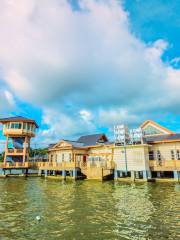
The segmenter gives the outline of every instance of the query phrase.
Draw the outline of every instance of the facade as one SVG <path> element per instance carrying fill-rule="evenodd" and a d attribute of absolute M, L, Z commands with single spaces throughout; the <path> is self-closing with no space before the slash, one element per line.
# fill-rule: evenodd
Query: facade
<path fill-rule="evenodd" d="M 146 180 L 154 178 L 171 178 L 178 180 L 180 176 L 180 135 L 169 130 L 150 120 L 148 120 L 141 125 L 140 128 L 143 132 L 143 136 L 141 140 L 137 142 L 130 141 L 125 144 L 116 144 L 116 142 L 110 142 L 104 134 L 98 134 L 85 136 L 81 137 L 76 141 L 62 140 L 58 143 L 53 145 L 49 148 L 49 163 L 56 164 L 65 164 L 63 165 L 72 164 L 72 168 L 77 170 L 75 177 L 80 173 L 89 179 L 93 178 L 102 179 L 110 177 L 114 174 L 113 177 L 120 180 L 126 178 L 130 178 L 134 180 L 138 179 L 142 179 Z M 66 172 L 68 172 L 68 168 L 66 168 Z M 127 135 L 127 130 L 125 134 Z"/>
<path fill-rule="evenodd" d="M 12 165 L 14 163 L 23 163 L 28 162 L 29 158 L 30 142 L 31 138 L 35 136 L 35 132 L 38 127 L 37 123 L 34 120 L 17 116 L 19 117 L 13 117 L 0 119 L 0 121 L 3 125 L 3 134 L 6 138 L 5 150 L 4 159 L 4 164 L 9 163 Z"/>
<path fill-rule="evenodd" d="M 94 178 L 101 179 L 105 178 L 109 176 L 113 176 L 113 168 L 114 168 L 112 156 L 112 144 L 108 140 L 105 134 L 93 134 L 95 135 L 82 136 L 76 141 L 65 140 L 61 140 L 56 144 L 50 146 L 49 151 L 49 162 L 53 165 L 52 169 L 57 170 L 61 170 L 60 173 L 63 177 L 68 175 L 76 178 L 79 174 L 90 179 Z M 46 165 L 44 169 L 50 170 Z"/>

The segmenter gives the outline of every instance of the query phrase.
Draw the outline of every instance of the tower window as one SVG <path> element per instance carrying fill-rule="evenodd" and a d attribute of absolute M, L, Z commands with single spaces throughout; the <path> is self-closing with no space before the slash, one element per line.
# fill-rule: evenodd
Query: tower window
<path fill-rule="evenodd" d="M 154 160 L 154 151 L 149 151 L 149 160 Z"/>
<path fill-rule="evenodd" d="M 180 160 L 180 150 L 177 150 L 176 154 L 177 156 L 177 160 Z"/>
<path fill-rule="evenodd" d="M 157 150 L 157 160 L 160 161 L 161 161 L 161 154 L 159 150 Z"/>
<path fill-rule="evenodd" d="M 174 160 L 175 158 L 174 150 L 171 150 L 171 160 Z"/>

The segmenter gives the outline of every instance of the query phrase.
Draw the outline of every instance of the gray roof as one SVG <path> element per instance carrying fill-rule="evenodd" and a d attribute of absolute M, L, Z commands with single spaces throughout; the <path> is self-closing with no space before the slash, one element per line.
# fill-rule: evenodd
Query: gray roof
<path fill-rule="evenodd" d="M 27 118 L 20 116 L 13 116 L 15 117 L 1 118 L 0 117 L 0 122 L 4 123 L 9 122 L 13 122 L 11 121 L 18 122 L 27 122 L 34 123 L 38 129 L 38 126 L 36 122 L 35 121 L 35 120 Z"/>
<path fill-rule="evenodd" d="M 153 136 L 145 137 L 145 141 L 148 143 L 152 143 L 158 141 L 165 141 L 174 140 L 178 140 L 179 142 L 180 138 L 180 133 L 175 133 L 177 134 L 168 134 Z"/>
<path fill-rule="evenodd" d="M 65 141 L 71 144 L 72 144 L 73 147 L 80 147 L 84 146 L 84 144 L 76 141 L 67 140 L 63 140 Z"/>
<path fill-rule="evenodd" d="M 73 147 L 77 148 L 91 146 L 101 144 L 101 143 L 106 144 L 110 144 L 110 143 L 107 138 L 105 134 L 92 134 L 94 135 L 90 135 L 82 136 L 76 141 L 61 139 L 63 140 L 71 144 L 72 144 Z M 55 144 L 51 144 L 50 143 L 49 148 L 53 148 L 57 143 Z M 99 141 L 103 136 L 104 140 L 103 142 Z"/>
<path fill-rule="evenodd" d="M 89 146 L 96 145 L 102 142 L 98 141 L 103 137 L 105 139 L 104 143 L 107 143 L 108 141 L 108 140 L 105 134 L 101 133 L 102 134 L 97 134 L 82 136 L 76 141 L 84 144 L 84 146 Z"/>

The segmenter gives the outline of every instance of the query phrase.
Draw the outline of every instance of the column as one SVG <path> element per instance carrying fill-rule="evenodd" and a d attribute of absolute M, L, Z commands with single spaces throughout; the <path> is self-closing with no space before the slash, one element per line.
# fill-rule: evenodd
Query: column
<path fill-rule="evenodd" d="M 160 178 L 161 176 L 161 172 L 158 171 L 157 173 L 157 177 Z"/>
<path fill-rule="evenodd" d="M 77 177 L 77 169 L 73 169 L 73 178 L 76 179 Z"/>
<path fill-rule="evenodd" d="M 23 164 L 25 161 L 26 153 L 26 149 L 27 145 L 26 147 L 27 143 L 27 137 L 25 135 L 25 139 L 23 149 Z"/>
<path fill-rule="evenodd" d="M 115 169 L 114 172 L 114 179 L 117 179 L 118 177 L 118 170 Z"/>
<path fill-rule="evenodd" d="M 135 171 L 135 178 L 139 179 L 139 171 Z"/>
<path fill-rule="evenodd" d="M 123 177 L 123 173 L 124 172 L 120 171 L 120 177 Z"/>
<path fill-rule="evenodd" d="M 174 179 L 178 181 L 179 179 L 179 172 L 176 170 L 173 171 Z"/>
<path fill-rule="evenodd" d="M 48 174 L 48 170 L 44 170 L 44 174 L 46 178 Z"/>
<path fill-rule="evenodd" d="M 143 172 L 143 179 L 147 179 L 148 178 L 147 171 L 145 169 Z"/>
<path fill-rule="evenodd" d="M 66 176 L 66 171 L 64 170 L 62 170 L 62 176 L 65 180 Z"/>
<path fill-rule="evenodd" d="M 135 172 L 133 171 L 131 171 L 131 180 L 134 181 L 135 181 Z"/>
<path fill-rule="evenodd" d="M 148 170 L 147 172 L 147 176 L 150 180 L 152 178 L 152 174 L 150 170 Z"/>
<path fill-rule="evenodd" d="M 4 159 L 4 163 L 6 163 L 6 158 L 8 151 L 8 144 L 9 136 L 6 136 L 5 150 Z"/>
<path fill-rule="evenodd" d="M 42 172 L 40 168 L 38 171 L 38 174 L 40 177 Z"/>

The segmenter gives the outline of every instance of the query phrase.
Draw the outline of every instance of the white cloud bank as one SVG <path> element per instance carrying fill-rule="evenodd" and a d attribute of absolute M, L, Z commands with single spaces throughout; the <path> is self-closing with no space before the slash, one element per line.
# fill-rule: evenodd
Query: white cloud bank
<path fill-rule="evenodd" d="M 146 44 L 132 34 L 129 27 L 128 15 L 117 1 L 105 1 L 85 0 L 79 1 L 80 9 L 75 11 L 67 0 L 1 0 L 0 17 L 0 28 L 1 32 L 0 45 L 0 60 L 1 78 L 9 88 L 20 99 L 42 107 L 44 111 L 44 120 L 50 128 L 40 134 L 55 134 L 69 135 L 80 132 L 82 120 L 84 130 L 95 129 L 96 125 L 110 124 L 122 121 L 138 122 L 145 116 L 151 116 L 151 112 L 158 112 L 160 108 L 165 113 L 177 112 L 177 107 L 180 103 L 179 93 L 180 87 L 180 71 L 173 69 L 170 65 L 162 63 L 161 56 L 169 45 L 162 39 L 150 44 Z M 71 112 L 67 110 L 67 106 L 71 106 Z M 52 120 L 50 115 L 57 116 Z M 49 112 L 50 107 L 53 112 Z"/>

